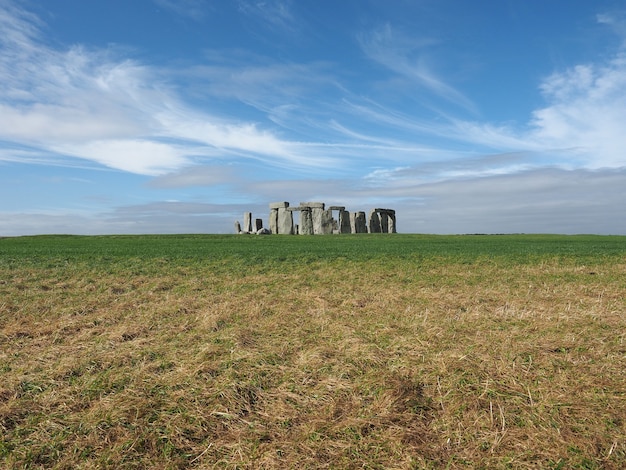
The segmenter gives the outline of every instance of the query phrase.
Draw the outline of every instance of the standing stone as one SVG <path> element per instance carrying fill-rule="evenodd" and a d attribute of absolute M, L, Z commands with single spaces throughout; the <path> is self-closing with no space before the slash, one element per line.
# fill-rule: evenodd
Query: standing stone
<path fill-rule="evenodd" d="M 323 222 L 322 222 L 324 210 L 320 208 L 313 207 L 311 208 L 312 212 L 312 217 L 314 234 L 318 235 L 323 233 Z"/>
<path fill-rule="evenodd" d="M 235 233 L 238 234 L 241 232 L 241 225 L 239 221 L 236 221 L 235 224 Z"/>
<path fill-rule="evenodd" d="M 270 212 L 269 222 L 270 228 L 270 232 L 273 234 L 278 234 L 278 213 L 280 208 L 285 208 L 289 206 L 289 202 L 275 202 L 269 204 Z"/>
<path fill-rule="evenodd" d="M 278 209 L 270 209 L 269 223 L 270 227 L 270 231 L 273 235 L 278 233 Z"/>
<path fill-rule="evenodd" d="M 252 231 L 252 216 L 251 212 L 245 212 L 244 215 L 244 229 L 243 231 L 247 233 L 251 233 Z"/>
<path fill-rule="evenodd" d="M 301 207 L 300 211 L 300 215 L 299 234 L 304 235 L 313 235 L 314 233 L 313 228 L 312 211 L 310 207 Z"/>
<path fill-rule="evenodd" d="M 339 211 L 339 233 L 344 234 L 351 233 L 351 220 L 350 213 L 344 209 Z"/>
<path fill-rule="evenodd" d="M 366 217 L 365 212 L 361 211 L 351 214 L 351 229 L 353 228 L 352 233 L 367 233 Z"/>
<path fill-rule="evenodd" d="M 389 211 L 389 233 L 397 233 L 397 229 L 395 212 L 396 211 L 393 210 Z"/>
<path fill-rule="evenodd" d="M 332 216 L 332 210 L 323 210 L 322 213 L 322 220 L 321 218 L 322 229 L 321 233 L 325 235 L 334 233 L 333 232 L 334 220 Z"/>
<path fill-rule="evenodd" d="M 263 228 L 263 223 L 262 219 L 258 218 L 256 219 L 255 220 L 255 232 L 257 232 Z"/>
<path fill-rule="evenodd" d="M 306 207 L 310 208 L 312 213 L 313 231 L 314 234 L 324 234 L 324 222 L 325 218 L 324 213 L 325 204 L 320 202 L 301 202 L 299 207 Z"/>
<path fill-rule="evenodd" d="M 380 218 L 377 211 L 373 209 L 370 213 L 369 220 L 369 233 L 380 233 L 381 231 Z"/>
<path fill-rule="evenodd" d="M 277 234 L 283 234 L 290 235 L 294 234 L 293 213 L 287 208 L 278 208 L 278 219 Z"/>
<path fill-rule="evenodd" d="M 388 211 L 380 211 L 379 214 L 380 219 L 381 231 L 383 233 L 389 233 L 389 215 Z"/>
<path fill-rule="evenodd" d="M 396 233 L 396 227 L 395 210 L 379 208 L 373 209 L 380 214 L 381 226 L 381 231 L 384 233 Z"/>
<path fill-rule="evenodd" d="M 350 233 L 350 217 L 344 206 L 330 206 L 328 209 L 331 211 L 337 211 L 337 217 L 336 221 L 333 217 L 332 224 L 332 233 Z M 342 230 L 342 223 L 344 224 L 344 228 Z M 345 216 L 342 214 L 345 213 Z"/>

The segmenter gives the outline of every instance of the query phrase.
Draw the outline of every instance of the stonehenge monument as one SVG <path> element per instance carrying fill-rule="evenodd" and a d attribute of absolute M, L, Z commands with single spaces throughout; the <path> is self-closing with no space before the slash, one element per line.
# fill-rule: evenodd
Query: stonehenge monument
<path fill-rule="evenodd" d="M 379 208 L 374 208 L 369 212 L 369 224 L 364 211 L 350 212 L 343 206 L 329 206 L 327 209 L 324 202 L 302 202 L 297 206 L 290 206 L 288 201 L 269 203 L 269 228 L 264 228 L 262 219 L 256 219 L 253 227 L 251 212 L 244 212 L 243 229 L 239 221 L 235 221 L 235 232 L 242 234 L 273 234 L 296 235 L 315 235 L 359 233 L 397 233 L 395 210 Z M 294 213 L 299 213 L 298 223 L 294 223 Z"/>

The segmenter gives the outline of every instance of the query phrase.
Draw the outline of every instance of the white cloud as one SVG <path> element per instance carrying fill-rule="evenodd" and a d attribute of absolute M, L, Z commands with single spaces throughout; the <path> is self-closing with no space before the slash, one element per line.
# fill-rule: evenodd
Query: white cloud
<path fill-rule="evenodd" d="M 626 124 L 626 54 L 620 53 L 606 65 L 587 64 L 577 66 L 564 72 L 553 74 L 542 83 L 541 88 L 549 103 L 547 107 L 534 111 L 531 123 L 533 129 L 528 136 L 545 148 L 562 149 L 569 148 L 574 149 L 583 166 L 587 168 L 615 167 L 626 166 L 626 155 L 624 151 L 626 140 L 623 129 Z"/>
<path fill-rule="evenodd" d="M 210 186 L 234 184 L 242 177 L 236 174 L 234 169 L 230 167 L 220 166 L 195 166 L 193 167 L 185 168 L 179 171 L 166 174 L 153 179 L 149 184 L 150 187 L 157 188 L 182 188 L 196 186 Z"/>
<path fill-rule="evenodd" d="M 612 29 L 623 41 L 623 46 L 626 46 L 626 12 L 607 12 L 601 13 L 596 15 L 597 22 L 601 24 L 606 25 Z"/>
<path fill-rule="evenodd" d="M 140 174 L 153 175 L 175 170 L 190 164 L 197 157 L 209 157 L 220 151 L 228 155 L 262 160 L 271 165 L 302 167 L 337 164 L 333 159 L 316 153 L 312 147 L 280 138 L 275 133 L 252 122 L 225 120 L 185 105 L 166 83 L 167 72 L 126 59 L 118 59 L 115 51 L 89 50 L 78 45 L 61 52 L 45 45 L 30 14 L 11 8 L 0 8 L 0 21 L 8 28 L 0 46 L 0 139 L 17 144 L 37 146 L 41 153 L 50 152 L 93 161 L 112 168 Z M 243 72 L 242 80 L 260 83 L 257 71 Z M 279 71 L 269 71 L 275 78 Z M 176 144 L 167 143 L 168 139 L 176 140 Z"/>
<path fill-rule="evenodd" d="M 190 18 L 197 21 L 202 21 L 211 9 L 211 5 L 205 0 L 153 0 L 156 5 L 183 17 Z"/>
<path fill-rule="evenodd" d="M 149 175 L 158 175 L 190 164 L 190 160 L 185 157 L 185 151 L 174 146 L 145 140 L 135 140 L 131 139 L 123 140 L 108 139 L 110 140 L 94 140 L 81 144 L 69 144 L 53 146 L 50 148 L 60 154 L 69 155 L 94 161 L 109 167 L 133 173 Z"/>
<path fill-rule="evenodd" d="M 0 136 L 6 140 L 28 143 L 37 143 L 48 145 L 54 142 L 73 142 L 114 137 L 132 136 L 142 129 L 135 121 L 120 113 L 113 112 L 111 116 L 102 116 L 102 119 L 95 119 L 92 110 L 57 104 L 43 104 L 35 103 L 27 106 L 20 106 L 0 104 Z M 118 120 L 113 119 L 116 114 L 120 115 Z"/>
<path fill-rule="evenodd" d="M 291 2 L 284 0 L 239 0 L 238 5 L 239 11 L 244 14 L 261 20 L 264 23 L 274 29 L 285 31 L 296 31 L 294 14 L 291 6 Z"/>
<path fill-rule="evenodd" d="M 432 38 L 414 39 L 396 30 L 389 23 L 381 27 L 359 37 L 359 41 L 364 52 L 369 58 L 382 65 L 397 74 L 408 79 L 412 82 L 429 90 L 446 100 L 475 113 L 475 105 L 468 98 L 437 75 L 428 64 L 426 50 L 438 41 Z"/>
<path fill-rule="evenodd" d="M 397 208 L 399 229 L 412 232 L 457 233 L 577 233 L 626 234 L 626 220 L 623 216 L 623 202 L 626 197 L 626 171 L 619 170 L 588 171 L 584 170 L 568 171 L 553 169 L 527 171 L 510 175 L 499 175 L 490 177 L 441 182 L 409 188 L 401 191 L 408 201 L 413 197 L 413 203 L 399 203 Z"/>

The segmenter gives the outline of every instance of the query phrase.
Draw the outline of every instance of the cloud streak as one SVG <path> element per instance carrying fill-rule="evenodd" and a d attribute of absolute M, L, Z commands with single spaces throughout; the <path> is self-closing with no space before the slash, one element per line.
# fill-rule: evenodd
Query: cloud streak
<path fill-rule="evenodd" d="M 539 86 L 548 104 L 533 113 L 525 127 L 466 120 L 442 114 L 439 121 L 426 121 L 360 96 L 343 87 L 332 63 L 295 64 L 275 63 L 257 56 L 251 65 L 250 57 L 215 53 L 207 57 L 213 63 L 177 71 L 153 67 L 122 57 L 114 50 L 90 50 L 78 45 L 59 51 L 46 46 L 39 31 L 40 22 L 29 13 L 7 3 L 0 18 L 6 32 L 2 40 L 0 115 L 0 140 L 37 147 L 40 153 L 50 152 L 50 158 L 67 157 L 80 158 L 123 171 L 154 176 L 216 159 L 248 159 L 294 169 L 340 167 L 357 169 L 365 160 L 372 170 L 381 156 L 395 165 L 417 165 L 436 155 L 445 160 L 455 158 L 467 144 L 477 145 L 474 153 L 527 151 L 549 155 L 553 163 L 575 160 L 585 168 L 618 167 L 625 165 L 621 127 L 626 120 L 626 62 L 622 51 L 607 64 L 585 64 L 548 76 Z M 424 52 L 438 40 L 431 38 L 415 40 L 387 25 L 359 38 L 362 49 L 371 60 L 387 68 L 391 74 L 411 80 L 444 99 L 468 110 L 476 107 L 469 99 L 434 75 L 425 65 Z M 202 111 L 187 104 L 168 82 L 175 75 L 223 100 L 237 100 L 257 110 L 260 122 L 232 119 Z M 289 6 L 280 2 L 261 4 L 242 2 L 239 7 L 248 15 L 277 10 L 284 21 L 292 17 Z M 305 140 L 292 140 L 280 134 L 297 131 Z M 323 90 L 328 103 L 320 103 L 318 96 Z M 378 127 L 378 132 L 371 133 L 371 123 Z M 419 135 L 425 144 L 415 145 Z"/>
<path fill-rule="evenodd" d="M 621 130 L 626 122 L 626 54 L 621 52 L 606 65 L 580 65 L 548 77 L 541 85 L 541 89 L 549 103 L 547 107 L 534 111 L 531 123 L 533 129 L 528 136 L 547 148 L 572 148 L 579 154 L 578 158 L 586 168 L 618 167 L 626 165 L 626 156 L 623 151 L 626 140 Z"/>
<path fill-rule="evenodd" d="M 153 0 L 157 6 L 174 13 L 182 17 L 191 19 L 199 22 L 203 20 L 211 9 L 210 4 L 205 0 Z"/>
<path fill-rule="evenodd" d="M 359 37 L 359 41 L 366 56 L 398 75 L 405 78 L 415 85 L 423 87 L 433 92 L 440 97 L 465 109 L 475 113 L 476 107 L 468 98 L 434 73 L 427 63 L 427 51 L 429 47 L 435 45 L 438 41 L 432 38 L 415 39 L 397 31 L 390 24 L 386 24 L 381 27 Z"/>
<path fill-rule="evenodd" d="M 90 51 L 77 45 L 65 51 L 56 51 L 44 45 L 35 26 L 26 12 L 5 9 L 1 18 L 8 28 L 2 44 L 3 59 L 0 63 L 0 82 L 4 83 L 0 103 L 0 139 L 19 144 L 36 145 L 40 151 L 90 160 L 112 168 L 144 175 L 155 175 L 187 166 L 201 158 L 209 159 L 218 153 L 296 167 L 318 166 L 332 163 L 331 159 L 311 151 L 314 147 L 306 146 L 304 153 L 299 143 L 279 138 L 270 129 L 262 129 L 254 122 L 228 120 L 188 107 L 167 84 L 167 73 L 128 59 L 117 59 L 115 51 Z M 179 141 L 175 146 L 163 140 L 172 139 Z M 20 20 L 11 23 L 11 16 Z"/>

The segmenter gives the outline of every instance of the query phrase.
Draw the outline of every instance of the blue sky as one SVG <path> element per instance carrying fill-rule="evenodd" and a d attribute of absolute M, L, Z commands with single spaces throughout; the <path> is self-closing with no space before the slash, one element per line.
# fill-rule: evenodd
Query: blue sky
<path fill-rule="evenodd" d="M 395 208 L 400 233 L 579 233 L 626 234 L 626 5 L 618 0 L 333 0 L 0 0 L 0 236 L 52 233 L 95 234 L 124 233 L 231 233 L 245 210 L 267 222 L 270 201 L 321 201 L 354 211 L 382 207 Z"/>

